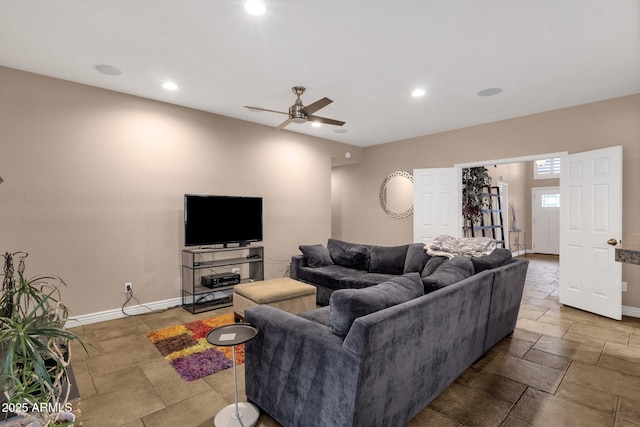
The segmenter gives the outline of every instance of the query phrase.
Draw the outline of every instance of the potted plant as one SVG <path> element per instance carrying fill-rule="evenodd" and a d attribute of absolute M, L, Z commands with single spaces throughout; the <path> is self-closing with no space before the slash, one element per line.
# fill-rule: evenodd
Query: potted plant
<path fill-rule="evenodd" d="M 463 168 L 462 173 L 463 184 L 462 205 L 462 212 L 464 219 L 465 236 L 469 237 L 472 227 L 481 220 L 483 214 L 483 210 L 488 207 L 488 202 L 483 195 L 484 187 L 491 186 L 491 178 L 488 170 L 484 167 L 472 167 L 470 168 Z"/>
<path fill-rule="evenodd" d="M 18 413 L 31 421 L 33 426 L 72 425 L 73 420 L 66 419 L 65 412 L 71 413 L 71 405 L 69 401 L 70 383 L 68 372 L 70 357 L 70 342 L 77 341 L 84 345 L 79 337 L 66 329 L 65 325 L 68 315 L 68 309 L 61 301 L 59 288 L 66 283 L 57 276 L 37 276 L 27 279 L 24 274 L 24 260 L 28 254 L 21 251 L 14 254 L 5 253 L 5 264 L 2 296 L 0 300 L 0 342 L 2 350 L 2 378 L 4 382 L 3 391 L 6 398 L 6 406 L 9 411 Z M 20 259 L 17 277 L 13 272 L 13 258 L 16 254 Z"/>

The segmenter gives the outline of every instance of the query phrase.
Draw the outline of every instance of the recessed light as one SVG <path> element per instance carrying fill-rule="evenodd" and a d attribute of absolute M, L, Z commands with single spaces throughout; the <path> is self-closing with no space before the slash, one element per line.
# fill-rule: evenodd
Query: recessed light
<path fill-rule="evenodd" d="M 347 129 L 339 128 L 334 130 L 334 133 L 347 133 L 348 131 Z"/>
<path fill-rule="evenodd" d="M 425 95 L 426 93 L 427 92 L 423 89 L 421 88 L 417 88 L 413 90 L 411 94 L 414 97 L 421 97 Z"/>
<path fill-rule="evenodd" d="M 322 125 L 321 123 L 317 122 L 311 122 L 311 126 L 316 127 L 321 127 Z"/>
<path fill-rule="evenodd" d="M 500 88 L 488 88 L 483 90 L 482 90 L 477 93 L 480 96 L 493 96 L 498 94 L 502 92 L 502 89 Z"/>
<path fill-rule="evenodd" d="M 117 67 L 105 64 L 99 64 L 94 66 L 95 69 L 100 72 L 107 75 L 115 76 L 119 76 L 123 74 L 123 71 L 118 68 Z"/>
<path fill-rule="evenodd" d="M 246 12 L 252 15 L 257 16 L 262 15 L 266 12 L 266 8 L 263 2 L 259 0 L 249 0 L 245 2 L 244 8 Z"/>
<path fill-rule="evenodd" d="M 178 89 L 178 86 L 174 83 L 169 81 L 163 83 L 162 86 L 164 89 L 173 91 Z"/>

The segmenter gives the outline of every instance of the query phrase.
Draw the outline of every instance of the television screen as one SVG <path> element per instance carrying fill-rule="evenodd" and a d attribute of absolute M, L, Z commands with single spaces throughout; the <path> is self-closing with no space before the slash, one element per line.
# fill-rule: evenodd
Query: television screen
<path fill-rule="evenodd" d="M 245 244 L 262 240 L 262 197 L 247 197 L 200 195 L 186 194 L 185 199 L 185 246 L 225 245 L 236 243 Z"/>

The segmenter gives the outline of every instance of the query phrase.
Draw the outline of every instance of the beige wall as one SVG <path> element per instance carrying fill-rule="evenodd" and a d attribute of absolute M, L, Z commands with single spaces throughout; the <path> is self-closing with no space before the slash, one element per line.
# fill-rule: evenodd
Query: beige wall
<path fill-rule="evenodd" d="M 630 96 L 441 133 L 365 148 L 363 163 L 357 165 L 334 168 L 332 182 L 334 191 L 332 232 L 334 237 L 350 241 L 383 244 L 396 244 L 412 241 L 412 218 L 397 220 L 387 217 L 378 205 L 378 188 L 386 175 L 397 170 L 411 171 L 416 168 L 447 167 L 455 164 L 567 151 L 573 153 L 617 145 L 623 146 L 623 237 L 640 228 L 640 196 L 636 183 L 640 182 L 640 94 Z M 623 265 L 623 279 L 629 283 L 629 291 L 623 294 L 623 305 L 640 307 L 640 266 Z M 525 206 L 523 214 L 528 215 L 524 222 L 530 222 L 530 194 L 525 196 Z M 528 167 L 525 177 L 532 175 Z"/>
<path fill-rule="evenodd" d="M 123 283 L 133 281 L 135 295 L 143 303 L 180 297 L 180 251 L 183 246 L 183 194 L 189 193 L 262 196 L 264 200 L 265 275 L 269 278 L 283 275 L 299 243 L 326 241 L 331 232 L 331 164 L 345 163 L 344 152 L 350 150 L 352 163 L 362 160 L 362 149 L 220 116 L 0 67 L 0 175 L 6 181 L 0 185 L 0 252 L 25 250 L 30 253 L 27 264 L 27 274 L 46 273 L 59 275 L 69 283 L 62 295 L 75 316 L 119 308 L 124 301 Z"/>

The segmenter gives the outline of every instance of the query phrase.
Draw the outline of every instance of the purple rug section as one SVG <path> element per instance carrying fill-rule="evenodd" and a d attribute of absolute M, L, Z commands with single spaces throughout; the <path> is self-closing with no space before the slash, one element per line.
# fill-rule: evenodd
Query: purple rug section
<path fill-rule="evenodd" d="M 233 366 L 232 361 L 226 358 L 223 353 L 211 348 L 202 352 L 196 353 L 175 360 L 170 363 L 184 380 L 189 381 L 193 381 L 231 367 Z"/>

